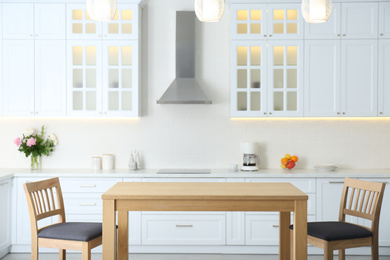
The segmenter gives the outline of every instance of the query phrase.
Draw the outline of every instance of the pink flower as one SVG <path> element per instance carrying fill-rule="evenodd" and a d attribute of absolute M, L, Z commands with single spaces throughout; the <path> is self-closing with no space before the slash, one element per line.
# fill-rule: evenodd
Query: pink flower
<path fill-rule="evenodd" d="M 19 137 L 15 139 L 14 142 L 18 147 L 21 145 L 21 140 Z"/>
<path fill-rule="evenodd" d="M 36 139 L 32 137 L 28 139 L 27 142 L 27 146 L 30 147 L 36 144 Z"/>

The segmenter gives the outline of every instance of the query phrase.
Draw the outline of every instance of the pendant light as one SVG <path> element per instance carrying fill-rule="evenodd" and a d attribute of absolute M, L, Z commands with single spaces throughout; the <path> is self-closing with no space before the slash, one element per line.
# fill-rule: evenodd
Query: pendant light
<path fill-rule="evenodd" d="M 302 0 L 302 6 L 301 4 L 303 18 L 304 18 L 306 22 L 311 23 L 324 23 L 327 21 L 331 14 L 332 8 L 332 1 L 330 0 Z"/>
<path fill-rule="evenodd" d="M 92 20 L 101 21 L 111 21 L 113 18 L 116 12 L 116 7 L 117 5 L 116 0 L 86 0 L 87 10 L 89 15 Z"/>
<path fill-rule="evenodd" d="M 196 15 L 200 21 L 205 22 L 219 22 L 223 15 L 224 9 L 224 0 L 195 0 L 195 11 Z"/>

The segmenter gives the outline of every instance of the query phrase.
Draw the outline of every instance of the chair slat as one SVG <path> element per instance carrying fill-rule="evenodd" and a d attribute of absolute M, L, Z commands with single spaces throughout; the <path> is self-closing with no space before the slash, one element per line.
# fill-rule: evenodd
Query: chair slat
<path fill-rule="evenodd" d="M 49 211 L 53 210 L 51 208 L 49 197 L 48 194 L 47 189 L 44 189 L 44 191 L 47 203 L 48 209 Z"/>
<path fill-rule="evenodd" d="M 35 204 L 36 204 L 37 212 L 39 214 L 43 213 L 42 212 L 39 202 L 39 198 L 37 196 L 37 192 L 33 192 Z"/>
<path fill-rule="evenodd" d="M 43 213 L 47 212 L 47 210 L 44 197 L 42 191 L 43 190 L 39 190 L 38 192 L 40 197 L 40 200 L 42 204 Z"/>
<path fill-rule="evenodd" d="M 363 193 L 359 203 L 359 210 L 358 211 L 362 212 L 362 210 L 365 198 L 366 192 L 366 190 L 363 190 Z"/>
<path fill-rule="evenodd" d="M 370 200 L 369 205 L 368 213 L 371 214 L 372 210 L 373 206 L 372 208 L 374 200 L 374 199 L 376 195 L 376 192 L 373 192 L 373 195 Z"/>
<path fill-rule="evenodd" d="M 373 211 L 369 213 L 373 214 L 375 212 L 377 203 L 378 201 L 379 196 L 377 192 L 376 194 L 373 205 L 372 210 Z"/>
<path fill-rule="evenodd" d="M 363 209 L 363 211 L 361 212 L 367 213 L 367 209 L 368 203 L 372 194 L 372 191 L 369 191 L 368 196 L 366 198 L 365 203 Z"/>
<path fill-rule="evenodd" d="M 52 206 L 53 210 L 55 210 L 56 209 L 54 197 L 53 193 L 53 189 L 51 186 L 50 191 Z"/>
<path fill-rule="evenodd" d="M 350 188 L 349 190 L 351 191 L 350 198 L 349 202 L 348 209 L 352 209 L 352 205 L 354 197 L 355 189 L 356 188 Z"/>
<path fill-rule="evenodd" d="M 359 199 L 360 195 L 361 189 L 357 189 L 357 195 L 355 200 L 354 209 L 356 211 L 357 211 Z"/>

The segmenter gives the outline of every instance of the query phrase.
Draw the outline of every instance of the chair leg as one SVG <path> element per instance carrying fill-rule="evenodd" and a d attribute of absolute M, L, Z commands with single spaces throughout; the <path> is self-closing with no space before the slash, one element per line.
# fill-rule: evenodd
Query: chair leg
<path fill-rule="evenodd" d="M 66 260 L 66 250 L 64 249 L 60 249 L 59 252 L 59 259 L 62 260 Z"/>
<path fill-rule="evenodd" d="M 371 259 L 374 260 L 379 260 L 378 242 L 377 239 L 375 242 L 374 240 L 371 246 L 371 255 L 372 255 Z"/>
<path fill-rule="evenodd" d="M 31 247 L 31 260 L 38 260 L 39 249 L 36 241 L 34 242 L 32 242 Z"/>
<path fill-rule="evenodd" d="M 293 230 L 290 230 L 290 260 L 294 260 L 294 247 L 293 234 Z"/>
<path fill-rule="evenodd" d="M 324 260 L 333 260 L 333 251 L 331 247 L 329 247 L 329 243 L 325 243 L 324 250 Z"/>
<path fill-rule="evenodd" d="M 345 260 L 345 249 L 341 249 L 343 250 L 338 250 L 339 252 L 339 258 L 337 259 L 341 260 Z"/>
<path fill-rule="evenodd" d="M 82 249 L 82 260 L 91 260 L 91 248 L 89 246 L 88 242 L 87 242 L 83 244 Z"/>

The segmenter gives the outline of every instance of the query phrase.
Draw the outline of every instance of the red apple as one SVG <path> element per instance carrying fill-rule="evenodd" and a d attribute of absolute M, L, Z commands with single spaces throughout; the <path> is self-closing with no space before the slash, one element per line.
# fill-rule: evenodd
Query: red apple
<path fill-rule="evenodd" d="M 291 169 L 295 167 L 295 162 L 293 161 L 289 161 L 286 166 L 288 169 Z"/>

